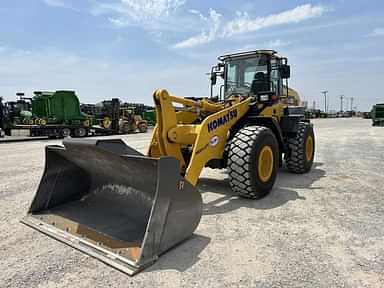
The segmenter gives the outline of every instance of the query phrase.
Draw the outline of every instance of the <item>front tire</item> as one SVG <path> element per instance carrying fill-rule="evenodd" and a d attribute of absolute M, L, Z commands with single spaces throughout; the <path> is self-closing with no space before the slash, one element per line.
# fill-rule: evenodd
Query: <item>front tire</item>
<path fill-rule="evenodd" d="M 279 147 L 275 136 L 272 131 L 268 128 L 260 126 L 249 126 L 243 128 L 236 134 L 232 140 L 228 157 L 229 180 L 232 190 L 243 197 L 254 199 L 260 199 L 270 192 L 275 182 L 279 161 Z"/>
<path fill-rule="evenodd" d="M 313 164 L 314 159 L 315 147 L 315 140 L 313 128 L 311 124 L 303 122 L 300 122 L 296 136 L 288 139 L 288 144 L 289 150 L 285 158 L 286 162 L 286 166 L 289 171 L 293 173 L 299 174 L 303 174 L 309 172 Z"/>

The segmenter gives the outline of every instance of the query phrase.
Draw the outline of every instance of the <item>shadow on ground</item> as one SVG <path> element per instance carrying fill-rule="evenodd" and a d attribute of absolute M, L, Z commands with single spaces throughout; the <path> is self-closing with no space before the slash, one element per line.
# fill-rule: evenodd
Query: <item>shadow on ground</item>
<path fill-rule="evenodd" d="M 294 174 L 290 173 L 284 168 L 280 169 L 278 175 L 277 180 L 273 189 L 269 195 L 259 200 L 252 200 L 240 197 L 233 192 L 230 187 L 228 178 L 221 180 L 210 178 L 200 178 L 198 188 L 201 193 L 210 192 L 223 195 L 223 196 L 209 202 L 203 204 L 203 215 L 210 215 L 226 213 L 243 207 L 266 210 L 275 208 L 281 206 L 290 201 L 305 200 L 305 197 L 300 196 L 296 190 L 299 189 L 307 189 L 314 190 L 322 188 L 314 185 L 316 181 L 325 176 L 325 171 L 316 167 L 324 165 L 321 163 L 315 163 L 311 171 L 306 174 Z"/>
<path fill-rule="evenodd" d="M 294 174 L 289 172 L 286 168 L 282 168 L 279 170 L 277 180 L 274 187 L 282 187 L 290 189 L 307 189 L 314 190 L 323 188 L 319 186 L 315 186 L 315 182 L 320 179 L 326 176 L 325 170 L 318 168 L 324 165 L 320 161 L 313 164 L 311 171 L 305 174 Z"/>
<path fill-rule="evenodd" d="M 211 178 L 200 178 L 198 188 L 201 193 L 210 192 L 223 195 L 217 199 L 203 204 L 203 215 L 209 215 L 226 213 L 237 209 L 241 207 L 247 207 L 257 209 L 272 209 L 283 205 L 289 201 L 304 200 L 306 199 L 299 195 L 295 189 L 321 189 L 313 185 L 316 181 L 325 176 L 325 171 L 319 168 L 323 163 L 315 163 L 312 169 L 308 174 L 300 175 L 290 173 L 283 168 L 279 170 L 278 178 L 274 188 L 269 195 L 259 200 L 252 200 L 239 197 L 234 194 L 229 185 L 229 179 L 219 180 Z M 161 256 L 159 260 L 152 266 L 144 271 L 147 272 L 162 270 L 176 270 L 180 272 L 184 272 L 197 263 L 200 259 L 199 255 L 209 243 L 211 239 L 205 236 L 194 234 L 192 237 L 181 243 Z"/>
<path fill-rule="evenodd" d="M 200 260 L 199 255 L 205 248 L 209 243 L 211 239 L 205 236 L 194 234 L 190 238 L 184 241 L 161 256 L 157 262 L 152 266 L 144 271 L 149 272 L 159 270 L 176 270 L 182 272 L 186 271 Z"/>

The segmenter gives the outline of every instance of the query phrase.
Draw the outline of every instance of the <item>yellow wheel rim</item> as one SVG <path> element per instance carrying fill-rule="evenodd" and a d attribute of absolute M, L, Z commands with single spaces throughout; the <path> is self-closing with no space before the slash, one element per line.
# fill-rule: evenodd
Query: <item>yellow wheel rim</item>
<path fill-rule="evenodd" d="M 103 127 L 108 129 L 109 127 L 110 129 L 111 121 L 109 117 L 105 117 L 103 120 Z"/>
<path fill-rule="evenodd" d="M 261 150 L 259 155 L 258 164 L 258 173 L 259 177 L 262 182 L 267 182 L 270 178 L 272 174 L 274 165 L 274 158 L 272 148 L 269 146 L 264 146 Z"/>
<path fill-rule="evenodd" d="M 313 146 L 313 138 L 312 136 L 308 136 L 306 140 L 306 146 L 305 144 L 306 149 L 305 153 L 306 155 L 306 159 L 308 162 L 312 160 L 314 147 Z"/>

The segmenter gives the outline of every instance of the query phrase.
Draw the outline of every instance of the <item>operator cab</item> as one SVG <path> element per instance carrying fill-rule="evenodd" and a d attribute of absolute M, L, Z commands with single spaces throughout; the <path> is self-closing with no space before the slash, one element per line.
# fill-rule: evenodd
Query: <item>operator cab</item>
<path fill-rule="evenodd" d="M 217 76 L 223 77 L 224 83 L 220 90 L 220 99 L 227 98 L 234 95 L 237 95 L 246 97 L 250 96 L 257 97 L 258 102 L 272 102 L 278 99 L 278 97 L 289 94 L 284 88 L 289 84 L 283 85 L 283 79 L 287 80 L 290 76 L 290 68 L 287 64 L 287 59 L 278 55 L 276 51 L 270 50 L 257 50 L 255 51 L 244 52 L 220 56 L 218 65 L 212 68 L 211 75 L 211 87 L 216 84 Z"/>

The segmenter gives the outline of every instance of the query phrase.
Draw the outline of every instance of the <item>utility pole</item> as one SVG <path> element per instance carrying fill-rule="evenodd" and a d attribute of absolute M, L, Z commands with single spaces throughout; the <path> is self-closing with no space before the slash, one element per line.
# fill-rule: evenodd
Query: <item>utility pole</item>
<path fill-rule="evenodd" d="M 352 97 L 350 98 L 351 104 L 350 102 L 351 111 L 353 111 L 353 102 L 354 98 Z"/>
<path fill-rule="evenodd" d="M 4 111 L 3 102 L 3 97 L 0 96 L 0 129 L 4 129 L 4 124 L 5 126 L 4 120 L 5 122 L 4 118 L 4 114 L 3 116 Z"/>
<path fill-rule="evenodd" d="M 316 108 L 316 101 L 313 101 L 313 110 L 317 109 Z"/>
<path fill-rule="evenodd" d="M 344 95 L 340 95 L 340 112 L 343 112 L 343 101 Z"/>
<path fill-rule="evenodd" d="M 321 92 L 324 96 L 324 112 L 327 112 L 327 95 L 328 91 L 321 91 Z"/>

